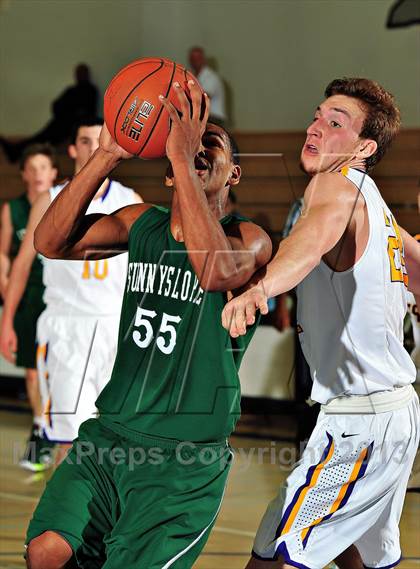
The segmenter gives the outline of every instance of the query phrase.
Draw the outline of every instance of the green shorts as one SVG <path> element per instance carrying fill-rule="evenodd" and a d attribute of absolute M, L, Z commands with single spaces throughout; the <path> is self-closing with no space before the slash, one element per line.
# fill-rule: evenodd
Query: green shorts
<path fill-rule="evenodd" d="M 67 458 L 59 467 L 47 485 L 28 528 L 26 543 L 48 530 L 57 532 L 71 545 L 78 568 L 86 569 L 132 569 L 136 568 L 159 569 L 170 567 L 181 569 L 191 568 L 206 542 L 221 505 L 227 478 L 233 455 L 226 441 L 210 444 L 199 444 L 151 437 L 134 433 L 129 439 L 124 431 L 118 432 L 105 426 L 101 419 L 91 419 L 82 424 L 79 433 Z"/>
<path fill-rule="evenodd" d="M 16 356 L 16 366 L 31 369 L 36 369 L 36 326 L 38 318 L 45 308 L 45 305 L 42 299 L 44 290 L 44 287 L 36 286 L 29 286 L 25 291 L 15 315 L 14 322 L 14 326 L 18 341 L 18 348 Z"/>

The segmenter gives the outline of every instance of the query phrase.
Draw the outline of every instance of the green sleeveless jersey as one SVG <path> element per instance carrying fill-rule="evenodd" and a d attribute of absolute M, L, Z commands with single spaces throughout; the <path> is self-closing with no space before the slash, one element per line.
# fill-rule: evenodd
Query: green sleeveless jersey
<path fill-rule="evenodd" d="M 140 432 L 153 436 L 197 442 L 211 442 L 229 436 L 240 414 L 240 392 L 238 369 L 245 350 L 255 330 L 256 325 L 248 329 L 247 335 L 233 340 L 221 325 L 221 313 L 227 300 L 225 292 L 203 292 L 188 257 L 184 243 L 177 242 L 173 237 L 170 228 L 170 211 L 160 207 L 151 207 L 132 226 L 129 237 L 129 263 L 120 323 L 118 350 L 111 378 L 96 402 L 101 421 L 111 428 L 130 433 Z M 221 220 L 221 225 L 246 220 L 238 216 L 227 216 Z"/>
<path fill-rule="evenodd" d="M 14 258 L 17 254 L 25 234 L 26 227 L 28 222 L 31 206 L 31 205 L 25 193 L 21 196 L 9 201 L 12 226 L 13 227 L 11 255 Z M 43 266 L 39 256 L 37 255 L 34 260 L 32 265 L 27 284 L 27 287 L 38 287 L 43 288 L 42 274 L 43 272 Z"/>

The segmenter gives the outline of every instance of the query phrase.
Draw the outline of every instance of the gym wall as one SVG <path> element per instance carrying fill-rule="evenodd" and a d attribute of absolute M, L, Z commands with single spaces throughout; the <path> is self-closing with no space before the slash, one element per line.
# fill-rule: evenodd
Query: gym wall
<path fill-rule="evenodd" d="M 234 127 L 243 130 L 291 130 L 305 128 L 329 81 L 336 76 L 363 75 L 380 81 L 396 95 L 402 110 L 404 127 L 420 127 L 420 26 L 387 31 L 385 22 L 392 0 L 71 0 L 0 0 L 0 134 L 30 134 L 44 126 L 50 115 L 50 103 L 72 80 L 72 67 L 83 60 L 92 66 L 94 79 L 102 92 L 115 72 L 130 60 L 147 55 L 162 55 L 186 63 L 188 47 L 196 44 L 204 46 L 232 91 Z"/>

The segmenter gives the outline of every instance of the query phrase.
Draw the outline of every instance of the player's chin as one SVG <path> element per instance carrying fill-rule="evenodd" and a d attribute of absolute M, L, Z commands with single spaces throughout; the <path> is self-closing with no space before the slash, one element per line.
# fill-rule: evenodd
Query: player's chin
<path fill-rule="evenodd" d="M 200 181 L 202 187 L 204 191 L 207 191 L 209 184 L 210 180 L 209 173 L 207 170 L 196 170 L 197 175 Z"/>
<path fill-rule="evenodd" d="M 307 174 L 311 176 L 313 176 L 321 171 L 319 157 L 311 157 L 301 156 L 300 165 L 301 169 Z"/>

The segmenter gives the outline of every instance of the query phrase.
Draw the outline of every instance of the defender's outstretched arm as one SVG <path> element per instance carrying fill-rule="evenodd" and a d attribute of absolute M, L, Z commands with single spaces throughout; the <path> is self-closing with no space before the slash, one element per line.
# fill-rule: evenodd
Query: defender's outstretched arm
<path fill-rule="evenodd" d="M 235 337 L 245 334 L 247 325 L 251 325 L 255 320 L 255 314 L 258 309 L 264 314 L 268 313 L 267 300 L 295 287 L 319 264 L 323 256 L 333 249 L 343 236 L 351 221 L 358 198 L 358 190 L 339 173 L 322 173 L 312 179 L 305 193 L 305 206 L 302 215 L 287 238 L 282 241 L 276 254 L 254 286 L 241 295 L 232 300 L 226 305 L 222 315 L 222 324 Z"/>

